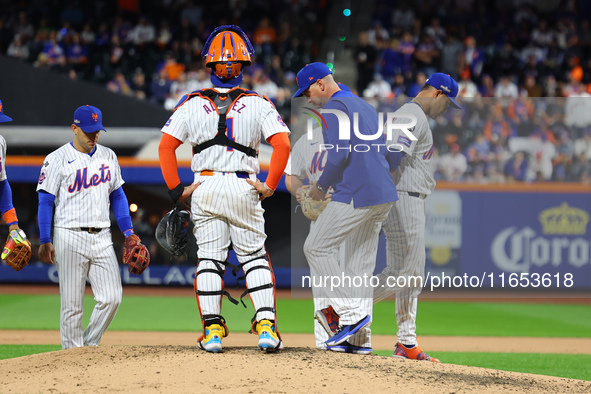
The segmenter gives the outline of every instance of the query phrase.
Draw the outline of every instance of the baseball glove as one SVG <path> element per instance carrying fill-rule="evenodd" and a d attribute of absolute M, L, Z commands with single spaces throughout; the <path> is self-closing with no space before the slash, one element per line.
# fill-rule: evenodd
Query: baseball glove
<path fill-rule="evenodd" d="M 325 208 L 327 204 L 331 201 L 330 197 L 325 200 L 317 201 L 312 199 L 309 194 L 311 189 L 306 187 L 301 189 L 300 190 L 301 208 L 305 216 L 310 220 L 315 221 Z"/>
<path fill-rule="evenodd" d="M 141 239 L 137 235 L 133 234 L 126 237 L 125 240 L 123 260 L 123 263 L 128 265 L 128 271 L 133 274 L 141 275 L 148 266 L 150 261 L 150 256 L 146 246 L 141 243 Z"/>
<path fill-rule="evenodd" d="M 27 265 L 31 257 L 32 252 L 30 243 L 26 237 L 24 231 L 19 229 L 20 230 L 12 230 L 8 235 L 6 244 L 0 257 L 7 262 L 7 264 L 17 271 L 19 271 Z"/>

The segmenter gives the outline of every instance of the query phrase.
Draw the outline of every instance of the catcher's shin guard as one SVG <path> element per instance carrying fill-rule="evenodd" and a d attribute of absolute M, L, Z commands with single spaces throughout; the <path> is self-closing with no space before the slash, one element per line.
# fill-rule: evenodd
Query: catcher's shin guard
<path fill-rule="evenodd" d="M 221 315 L 222 295 L 226 295 L 230 301 L 236 305 L 238 301 L 232 297 L 228 292 L 224 290 L 224 285 L 223 276 L 226 268 L 222 268 L 226 263 L 221 261 L 210 259 L 199 259 L 194 282 L 194 288 L 197 302 L 202 322 L 203 333 L 198 340 L 199 343 L 206 337 L 206 328 L 211 325 L 218 324 L 224 328 L 224 337 L 228 335 L 229 331 L 226 325 L 224 319 Z M 198 276 L 204 273 L 213 273 L 219 275 L 221 284 L 221 290 L 206 291 L 206 290 L 198 290 Z M 201 302 L 200 301 L 200 297 L 211 297 L 209 296 L 219 297 L 219 302 L 218 313 L 208 313 L 204 314 Z M 215 268 L 206 268 L 199 270 L 199 263 L 206 261 L 212 262 Z"/>

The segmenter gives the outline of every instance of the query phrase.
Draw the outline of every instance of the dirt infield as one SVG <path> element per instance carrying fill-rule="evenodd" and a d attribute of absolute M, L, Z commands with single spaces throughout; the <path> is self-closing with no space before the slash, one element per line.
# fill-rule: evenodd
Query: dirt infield
<path fill-rule="evenodd" d="M 298 347 L 287 348 L 279 354 L 265 354 L 252 347 L 227 347 L 222 354 L 211 354 L 198 350 L 193 346 L 109 346 L 63 350 L 0 361 L 0 369 L 4 371 L 0 378 L 0 389 L 3 393 L 46 392 L 106 393 L 114 391 L 136 393 L 220 392 L 255 393 L 261 392 L 282 393 L 309 392 L 346 393 L 350 392 L 395 393 L 403 392 L 480 393 L 527 392 L 532 393 L 591 393 L 591 382 L 454 365 L 395 359 L 391 357 L 349 355 Z"/>
<path fill-rule="evenodd" d="M 196 348 L 197 332 L 135 332 L 107 331 L 99 347 L 64 350 L 0 361 L 0 393 L 42 392 L 96 392 L 103 393 L 116 391 L 138 393 L 206 392 L 217 391 L 247 393 L 266 391 L 274 393 L 315 392 L 352 392 L 393 393 L 414 391 L 456 393 L 532 392 L 537 393 L 591 393 L 591 382 L 454 365 L 395 359 L 391 357 L 348 355 L 313 349 L 313 334 L 284 334 L 285 350 L 278 354 L 263 354 L 256 347 L 257 339 L 254 335 L 233 332 L 224 341 L 224 353 L 211 355 Z M 558 348 L 562 353 L 591 354 L 591 338 L 534 338 L 425 336 L 420 338 L 422 347 L 429 351 L 501 352 L 551 352 Z M 59 331 L 0 330 L 0 344 L 60 344 Z M 0 286 L 0 293 L 29 293 L 58 294 L 57 286 Z M 123 295 L 181 296 L 191 293 L 191 289 L 179 288 L 147 293 L 145 288 L 126 287 Z M 396 337 L 374 335 L 371 340 L 374 350 L 393 350 Z"/>

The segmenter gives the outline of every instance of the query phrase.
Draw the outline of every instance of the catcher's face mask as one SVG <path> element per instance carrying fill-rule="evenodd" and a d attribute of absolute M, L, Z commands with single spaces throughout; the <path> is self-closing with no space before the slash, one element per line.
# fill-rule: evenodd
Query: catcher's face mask
<path fill-rule="evenodd" d="M 184 254 L 188 248 L 191 228 L 191 215 L 189 211 L 176 208 L 167 213 L 161 220 L 158 225 L 155 233 L 157 242 L 166 250 L 174 256 L 180 256 Z"/>
<path fill-rule="evenodd" d="M 251 57 L 255 52 L 253 47 L 245 33 L 238 26 L 232 25 L 224 25 L 215 29 L 208 38 L 202 50 L 202 55 L 206 61 L 206 66 L 212 68 L 216 76 L 223 79 L 229 79 L 237 77 L 241 75 L 244 66 L 249 66 L 251 63 Z"/>

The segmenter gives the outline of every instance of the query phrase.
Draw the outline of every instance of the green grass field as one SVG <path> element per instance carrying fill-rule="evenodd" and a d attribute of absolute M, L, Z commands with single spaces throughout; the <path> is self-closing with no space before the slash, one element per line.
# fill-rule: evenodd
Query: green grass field
<path fill-rule="evenodd" d="M 570 337 L 591 338 L 591 305 L 504 303 L 422 301 L 419 306 L 418 335 L 491 336 Z M 153 297 L 125 296 L 117 316 L 109 330 L 140 331 L 199 331 L 201 326 L 195 299 L 191 297 Z M 442 359 L 449 363 L 580 379 L 591 380 L 591 372 L 588 367 L 591 363 L 591 355 L 491 353 L 429 352 L 434 356 Z M 59 295 L 0 295 L 0 329 L 59 330 Z M 311 300 L 299 299 L 279 299 L 277 307 L 281 331 L 287 333 L 312 333 L 313 306 Z M 374 334 L 394 335 L 396 331 L 394 312 L 394 303 L 390 301 L 375 304 L 372 330 Z M 232 331 L 248 331 L 254 311 L 250 305 L 248 309 L 224 301 L 223 313 Z M 0 345 L 0 359 L 15 357 L 61 349 L 56 345 Z M 84 324 L 87 324 L 94 302 L 91 296 L 86 296 Z M 377 352 L 377 354 L 390 356 L 391 352 Z"/>

